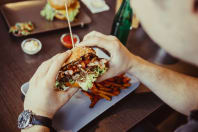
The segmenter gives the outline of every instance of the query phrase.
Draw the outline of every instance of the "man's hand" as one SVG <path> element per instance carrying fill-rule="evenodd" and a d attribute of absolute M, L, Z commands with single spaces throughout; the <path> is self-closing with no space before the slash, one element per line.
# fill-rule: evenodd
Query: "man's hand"
<path fill-rule="evenodd" d="M 96 46 L 102 48 L 106 50 L 110 53 L 111 58 L 110 59 L 110 67 L 108 71 L 102 76 L 97 80 L 100 81 L 101 81 L 112 77 L 128 71 L 130 69 L 131 69 L 134 61 L 132 61 L 135 56 L 128 51 L 121 43 L 116 37 L 109 35 L 105 35 L 95 31 L 93 31 L 85 36 L 83 40 L 78 46 Z"/>
<path fill-rule="evenodd" d="M 68 51 L 63 53 L 55 55 L 55 56 L 48 60 L 42 63 L 39 67 L 36 72 L 33 76 L 30 81 L 29 89 L 26 95 L 24 103 L 24 109 L 32 110 L 36 115 L 46 116 L 47 117 L 52 118 L 59 108 L 60 108 L 66 103 L 67 103 L 72 96 L 77 90 L 77 88 L 70 88 L 66 91 L 60 91 L 56 89 L 55 88 L 55 82 L 58 72 L 62 65 L 70 55 L 72 51 Z"/>

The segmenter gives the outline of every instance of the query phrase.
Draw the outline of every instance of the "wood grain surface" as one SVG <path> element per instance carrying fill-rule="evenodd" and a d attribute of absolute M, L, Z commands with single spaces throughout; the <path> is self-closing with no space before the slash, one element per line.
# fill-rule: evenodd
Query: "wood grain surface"
<path fill-rule="evenodd" d="M 0 132 L 18 132 L 21 130 L 17 129 L 17 118 L 19 114 L 23 109 L 23 103 L 21 97 L 20 87 L 23 83 L 28 81 L 41 63 L 45 60 L 48 59 L 58 53 L 68 50 L 62 46 L 60 42 L 60 37 L 62 33 L 69 32 L 68 29 L 59 30 L 31 36 L 38 39 L 42 42 L 43 46 L 42 50 L 36 55 L 32 56 L 26 55 L 21 49 L 20 43 L 27 37 L 17 38 L 13 37 L 8 34 L 8 28 L 1 14 L 0 17 L 0 76 Z M 157 97 L 151 93 L 146 93 L 138 94 L 132 93 L 127 97 L 111 108 L 85 127 L 80 131 L 87 131 L 94 132 L 92 131 L 103 132 L 119 132 L 126 131 L 137 124 L 139 122 L 158 109 L 164 103 Z M 79 35 L 82 40 L 84 35 L 94 30 L 99 31 L 105 34 L 109 34 L 110 32 L 114 14 L 115 10 L 115 0 L 106 0 L 111 9 L 111 10 L 106 12 L 95 14 L 91 14 L 89 10 L 85 6 L 81 4 L 81 8 L 85 8 L 84 9 L 92 19 L 92 23 L 87 26 L 83 28 L 77 27 L 73 28 L 73 32 Z M 135 54 L 140 56 L 148 60 L 152 60 L 157 54 L 159 47 L 154 43 L 153 43 L 140 27 L 139 29 L 131 32 L 129 38 L 127 47 Z M 198 69 L 190 65 L 180 61 L 177 63 L 172 65 L 164 66 L 173 69 L 177 71 L 186 73 L 190 75 L 198 75 Z M 0 5 L 1 5 L 7 2 L 13 2 L 18 0 L 1 0 Z M 141 85 L 138 89 L 146 89 L 145 85 Z"/>

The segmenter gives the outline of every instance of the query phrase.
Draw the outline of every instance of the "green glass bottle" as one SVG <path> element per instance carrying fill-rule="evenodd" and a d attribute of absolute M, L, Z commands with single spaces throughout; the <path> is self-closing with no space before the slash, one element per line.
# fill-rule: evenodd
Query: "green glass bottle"
<path fill-rule="evenodd" d="M 123 0 L 121 5 L 117 13 L 114 18 L 112 26 L 111 35 L 113 35 L 117 37 L 124 45 L 126 45 L 130 29 L 131 26 L 133 13 L 131 8 L 130 5 L 130 0 Z"/>

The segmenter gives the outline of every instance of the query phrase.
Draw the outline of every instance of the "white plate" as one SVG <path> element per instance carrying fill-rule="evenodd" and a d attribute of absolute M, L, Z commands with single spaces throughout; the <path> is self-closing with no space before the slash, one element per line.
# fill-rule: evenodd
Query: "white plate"
<path fill-rule="evenodd" d="M 58 131 L 64 132 L 66 131 L 70 131 L 75 132 L 79 130 L 86 125 L 105 111 L 125 97 L 132 92 L 138 87 L 140 83 L 134 76 L 127 74 L 127 76 L 131 78 L 130 84 L 131 83 L 132 85 L 128 89 L 122 90 L 120 94 L 117 96 L 113 97 L 111 101 L 107 101 L 104 99 L 101 100 L 94 106 L 95 107 L 90 109 L 89 107 L 90 103 L 90 99 L 81 92 L 79 91 L 73 96 L 69 102 L 60 109 L 54 117 L 53 122 L 53 127 Z M 106 59 L 110 58 L 103 52 L 101 50 L 95 49 L 99 57 L 108 58 Z M 22 93 L 26 93 L 29 86 L 28 82 L 27 84 L 26 82 L 21 88 Z"/>

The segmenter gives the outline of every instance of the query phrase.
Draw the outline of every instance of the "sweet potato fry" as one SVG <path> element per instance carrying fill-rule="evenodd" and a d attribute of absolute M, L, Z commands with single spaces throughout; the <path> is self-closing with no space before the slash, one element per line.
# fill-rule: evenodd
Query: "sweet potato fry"
<path fill-rule="evenodd" d="M 110 101 L 111 99 L 112 98 L 108 96 L 101 93 L 98 94 L 98 95 L 103 98 Z"/>
<path fill-rule="evenodd" d="M 122 87 L 122 85 L 114 83 L 109 83 L 113 86 L 120 87 Z"/>
<path fill-rule="evenodd" d="M 104 86 L 108 88 L 112 85 L 110 83 L 106 81 L 105 83 L 104 81 Z"/>
<path fill-rule="evenodd" d="M 128 88 L 123 86 L 119 88 L 121 89 L 120 90 L 126 89 Z"/>
<path fill-rule="evenodd" d="M 96 87 L 100 87 L 98 88 L 103 87 L 104 87 L 102 84 L 98 83 L 96 83 Z"/>
<path fill-rule="evenodd" d="M 94 87 L 92 87 L 91 90 L 92 93 L 96 93 L 98 90 L 98 88 Z"/>
<path fill-rule="evenodd" d="M 130 78 L 125 77 L 123 80 L 123 83 L 126 83 L 124 84 L 129 83 L 130 79 Z"/>
<path fill-rule="evenodd" d="M 116 96 L 120 94 L 120 91 L 113 91 L 113 94 L 117 95 Z"/>
<path fill-rule="evenodd" d="M 129 83 L 122 85 L 125 87 L 130 87 L 132 85 Z"/>
<path fill-rule="evenodd" d="M 112 87 L 113 91 L 119 91 L 121 90 L 117 87 Z"/>
<path fill-rule="evenodd" d="M 120 93 L 122 89 L 126 89 L 131 86 L 130 81 L 131 79 L 127 77 L 124 76 L 124 74 L 117 76 L 106 80 L 99 83 L 94 83 L 93 87 L 91 88 L 89 92 L 85 91 L 82 91 L 85 95 L 89 97 L 91 101 L 91 103 L 89 107 L 92 108 L 93 108 L 98 101 L 103 98 L 109 101 L 111 100 L 113 96 L 118 96 Z"/>
<path fill-rule="evenodd" d="M 90 101 L 93 97 L 94 96 L 90 93 L 85 91 L 82 91 L 84 94 L 90 98 Z"/>
<path fill-rule="evenodd" d="M 97 102 L 102 98 L 95 96 L 94 96 L 91 101 L 91 103 L 89 107 L 89 108 L 93 108 Z"/>
<path fill-rule="evenodd" d="M 116 96 L 116 95 L 110 92 L 106 92 L 106 91 L 99 90 L 98 92 L 99 94 L 103 94 L 109 96 Z"/>
<path fill-rule="evenodd" d="M 100 87 L 99 90 L 105 91 L 109 92 L 113 90 L 112 89 L 104 87 Z"/>

